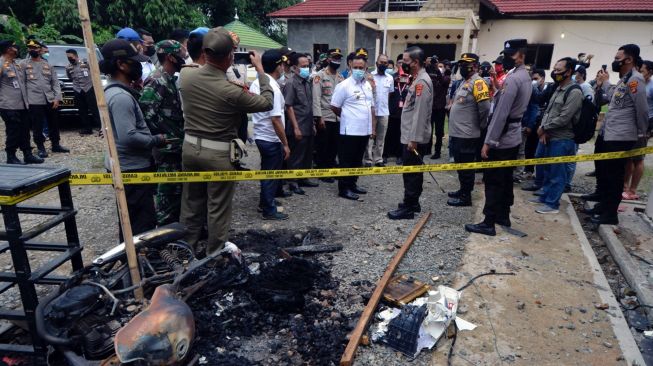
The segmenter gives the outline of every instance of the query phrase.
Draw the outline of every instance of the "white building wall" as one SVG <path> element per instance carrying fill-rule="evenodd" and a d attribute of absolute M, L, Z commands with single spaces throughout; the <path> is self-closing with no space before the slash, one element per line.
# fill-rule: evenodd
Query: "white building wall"
<path fill-rule="evenodd" d="M 478 37 L 478 54 L 482 60 L 493 61 L 502 49 L 503 41 L 514 38 L 525 38 L 530 43 L 548 43 L 554 45 L 551 67 L 555 64 L 556 60 L 568 56 L 575 57 L 582 52 L 595 55 L 591 62 L 591 66 L 588 72 L 588 79 L 592 79 L 602 64 L 607 64 L 609 69 L 619 46 L 629 43 L 634 43 L 640 46 L 642 59 L 653 60 L 653 22 L 624 21 L 574 20 L 523 20 L 508 19 L 486 21 L 481 26 Z M 616 80 L 617 75 L 613 74 L 610 80 Z"/>

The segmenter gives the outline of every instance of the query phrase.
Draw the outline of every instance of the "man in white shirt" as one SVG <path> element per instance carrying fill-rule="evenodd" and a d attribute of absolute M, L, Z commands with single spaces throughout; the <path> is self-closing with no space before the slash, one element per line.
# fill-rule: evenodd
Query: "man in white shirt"
<path fill-rule="evenodd" d="M 351 75 L 344 81 L 337 85 L 331 100 L 332 111 L 340 118 L 340 133 L 338 149 L 339 168 L 357 168 L 363 165 L 363 158 L 370 136 L 374 138 L 376 133 L 374 125 L 371 121 L 375 120 L 374 111 L 374 101 L 372 85 L 365 79 L 366 61 L 365 56 L 356 56 L 352 63 Z M 351 200 L 359 200 L 359 194 L 364 194 L 368 192 L 357 185 L 357 176 L 339 178 L 339 196 Z"/>
<path fill-rule="evenodd" d="M 381 167 L 385 166 L 382 155 L 383 155 L 384 143 L 388 125 L 389 111 L 389 95 L 394 89 L 394 78 L 386 73 L 388 66 L 388 57 L 385 55 L 379 55 L 377 59 L 377 68 L 373 75 L 376 98 L 375 99 L 375 118 L 373 122 L 376 128 L 376 137 L 369 140 L 364 159 L 366 168 L 374 165 Z"/>
<path fill-rule="evenodd" d="M 254 137 L 261 156 L 261 170 L 282 170 L 282 164 L 290 155 L 290 151 L 285 133 L 285 120 L 284 113 L 285 103 L 283 95 L 277 82 L 282 73 L 282 67 L 285 57 L 278 49 L 272 49 L 265 52 L 262 56 L 262 63 L 264 71 L 268 75 L 274 94 L 272 111 L 251 114 L 254 127 Z M 281 180 L 261 180 L 261 186 L 259 207 L 263 214 L 263 220 L 286 220 L 289 216 L 278 211 L 274 197 Z M 250 87 L 250 92 L 256 94 L 260 93 L 259 79 L 256 79 Z"/>

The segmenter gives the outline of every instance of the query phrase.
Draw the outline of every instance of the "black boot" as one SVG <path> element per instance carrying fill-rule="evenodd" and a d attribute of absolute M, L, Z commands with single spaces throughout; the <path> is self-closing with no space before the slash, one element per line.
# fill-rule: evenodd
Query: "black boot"
<path fill-rule="evenodd" d="M 40 144 L 42 145 L 37 145 L 37 153 L 38 157 L 43 158 L 47 158 L 48 156 L 48 154 L 44 145 Z"/>
<path fill-rule="evenodd" d="M 403 204 L 403 208 L 402 206 L 396 210 L 391 211 L 387 213 L 388 217 L 392 220 L 410 219 L 414 219 L 415 213 L 417 211 L 415 211 L 418 205 L 407 205 Z"/>
<path fill-rule="evenodd" d="M 17 152 L 7 152 L 7 164 L 12 164 L 23 165 L 23 162 L 19 159 L 17 158 L 16 153 Z"/>
<path fill-rule="evenodd" d="M 459 198 L 461 194 L 461 192 L 459 189 L 458 191 L 450 192 L 446 193 L 448 194 L 448 197 L 453 198 Z"/>
<path fill-rule="evenodd" d="M 496 232 L 495 227 L 493 224 L 488 224 L 484 222 L 482 222 L 478 224 L 466 224 L 465 226 L 465 230 L 469 232 L 476 233 L 489 236 L 496 236 Z"/>
<path fill-rule="evenodd" d="M 418 204 L 411 207 L 413 211 L 417 213 L 421 212 L 421 206 L 422 205 Z M 406 206 L 403 202 L 398 204 L 398 208 L 405 208 Z"/>
<path fill-rule="evenodd" d="M 472 203 L 471 196 L 467 194 L 461 194 L 456 198 L 452 198 L 447 201 L 447 205 L 455 207 L 465 207 L 472 206 Z"/>
<path fill-rule="evenodd" d="M 69 153 L 70 151 L 69 149 L 57 143 L 58 144 L 52 144 L 52 146 L 51 151 L 55 153 Z"/>
<path fill-rule="evenodd" d="M 25 164 L 42 164 L 44 161 L 44 159 L 37 156 L 35 156 L 30 152 L 25 153 L 24 151 L 24 160 Z"/>
<path fill-rule="evenodd" d="M 594 193 L 586 194 L 581 196 L 581 199 L 588 201 L 594 201 L 598 202 L 600 200 L 600 196 L 602 196 L 597 192 L 592 192 Z"/>

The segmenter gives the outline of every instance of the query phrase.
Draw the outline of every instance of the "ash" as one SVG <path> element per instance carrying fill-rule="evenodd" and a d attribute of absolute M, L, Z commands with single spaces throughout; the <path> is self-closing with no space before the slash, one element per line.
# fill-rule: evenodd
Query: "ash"
<path fill-rule="evenodd" d="M 312 228 L 307 234 L 283 230 L 271 233 L 262 231 L 250 230 L 231 239 L 242 249 L 248 264 L 257 263 L 258 268 L 245 285 L 224 289 L 198 296 L 189 302 L 195 316 L 197 330 L 194 348 L 196 354 L 203 356 L 201 365 L 337 365 L 346 345 L 346 334 L 352 330 L 356 319 L 336 310 L 339 282 L 332 278 L 329 266 L 318 261 L 316 256 L 281 259 L 275 254 L 282 248 L 306 244 L 308 238 L 312 244 L 319 244 L 328 237 L 328 233 Z"/>

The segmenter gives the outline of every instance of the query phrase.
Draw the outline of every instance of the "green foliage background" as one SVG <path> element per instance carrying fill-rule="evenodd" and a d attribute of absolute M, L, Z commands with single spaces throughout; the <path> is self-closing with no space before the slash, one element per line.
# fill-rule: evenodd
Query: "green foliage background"
<path fill-rule="evenodd" d="M 268 13 L 297 3 L 302 0 L 281 0 L 263 1 L 241 0 L 113 0 L 109 1 L 95 0 L 87 0 L 91 16 L 96 44 L 101 44 L 113 38 L 116 32 L 123 27 L 144 28 L 153 33 L 156 39 L 166 38 L 172 30 L 181 28 L 191 30 L 200 26 L 212 27 L 226 24 L 232 21 L 236 12 L 241 21 L 283 44 L 286 40 L 284 23 L 267 17 Z M 0 21 L 0 39 L 12 39 L 21 43 L 28 34 L 33 34 L 48 43 L 81 43 L 81 28 L 78 15 L 76 0 L 3 0 L 0 4 Z M 16 19 L 12 20 L 12 14 Z"/>

